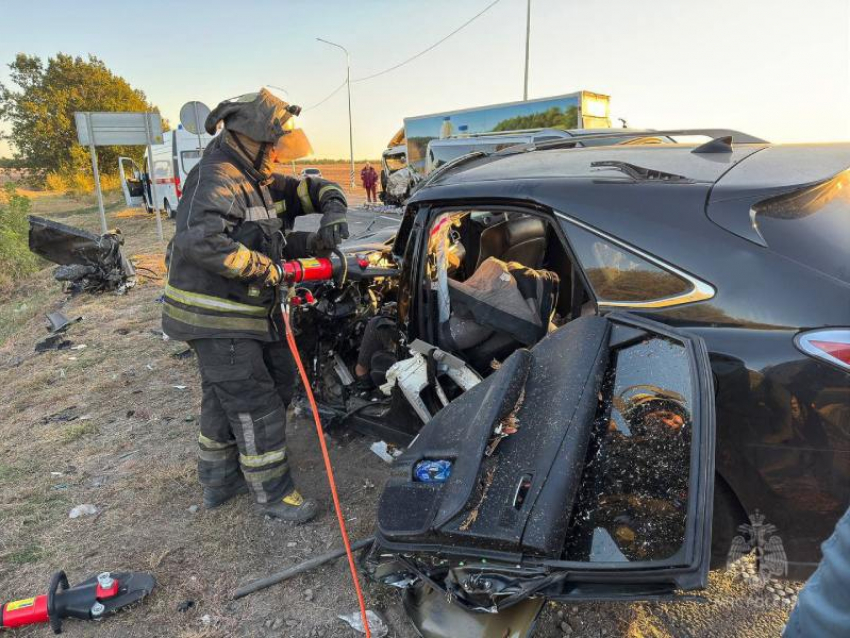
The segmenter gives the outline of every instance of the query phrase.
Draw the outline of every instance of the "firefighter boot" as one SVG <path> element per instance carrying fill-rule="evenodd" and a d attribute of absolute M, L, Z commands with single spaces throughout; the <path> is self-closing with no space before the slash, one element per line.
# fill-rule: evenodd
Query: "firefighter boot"
<path fill-rule="evenodd" d="M 296 489 L 278 501 L 263 507 L 262 511 L 265 515 L 285 521 L 301 524 L 307 522 L 315 517 L 318 510 L 316 502 L 312 499 L 304 499 Z"/>
<path fill-rule="evenodd" d="M 247 494 L 249 490 L 247 484 L 241 476 L 238 480 L 230 484 L 220 487 L 203 487 L 203 504 L 206 509 L 213 509 L 219 507 L 232 498 L 238 495 Z"/>

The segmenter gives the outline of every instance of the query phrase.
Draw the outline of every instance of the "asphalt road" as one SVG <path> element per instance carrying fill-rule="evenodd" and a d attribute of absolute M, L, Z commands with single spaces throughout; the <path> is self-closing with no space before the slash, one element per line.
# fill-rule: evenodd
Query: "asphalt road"
<path fill-rule="evenodd" d="M 377 230 L 386 227 L 397 226 L 401 220 L 401 209 L 388 209 L 371 210 L 360 207 L 356 208 L 349 208 L 348 213 L 349 231 L 352 239 L 368 229 Z M 297 218 L 295 224 L 295 230 L 314 230 L 318 228 L 321 216 L 316 214 Z"/>

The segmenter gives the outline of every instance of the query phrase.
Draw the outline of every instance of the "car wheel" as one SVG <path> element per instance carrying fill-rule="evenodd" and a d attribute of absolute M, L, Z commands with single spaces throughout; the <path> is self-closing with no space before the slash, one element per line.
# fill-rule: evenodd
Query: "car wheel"
<path fill-rule="evenodd" d="M 164 210 L 165 214 L 168 219 L 174 219 L 176 215 L 174 210 L 172 209 L 168 200 L 164 200 Z"/>
<path fill-rule="evenodd" d="M 727 559 L 734 537 L 738 534 L 737 527 L 747 522 L 747 515 L 735 494 L 722 477 L 715 475 L 714 506 L 712 528 L 711 569 L 721 569 L 726 567 Z"/>

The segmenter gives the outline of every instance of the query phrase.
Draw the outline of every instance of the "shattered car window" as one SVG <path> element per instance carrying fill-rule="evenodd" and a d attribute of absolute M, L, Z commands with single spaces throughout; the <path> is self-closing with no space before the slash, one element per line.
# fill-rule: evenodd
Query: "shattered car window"
<path fill-rule="evenodd" d="M 573 516 L 571 539 L 565 551 L 566 560 L 598 562 L 654 561 L 672 558 L 681 548 L 685 540 L 692 432 L 691 399 L 693 391 L 687 353 L 682 345 L 656 338 L 623 348 L 614 354 L 615 361 L 600 393 L 600 404 L 589 459 L 582 482 L 582 494 Z"/>

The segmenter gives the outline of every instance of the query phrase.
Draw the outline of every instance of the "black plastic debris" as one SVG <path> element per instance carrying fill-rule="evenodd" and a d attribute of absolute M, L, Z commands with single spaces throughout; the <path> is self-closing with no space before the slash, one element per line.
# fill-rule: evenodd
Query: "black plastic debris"
<path fill-rule="evenodd" d="M 31 251 L 58 265 L 54 272 L 54 278 L 65 283 L 68 291 L 77 292 L 125 291 L 135 283 L 135 269 L 122 253 L 123 237 L 118 230 L 99 236 L 84 230 L 35 216 L 29 216 L 29 246 Z"/>
<path fill-rule="evenodd" d="M 65 350 L 70 348 L 74 344 L 69 340 L 64 338 L 61 332 L 49 336 L 42 340 L 36 343 L 34 350 L 38 353 L 54 350 Z"/>
<path fill-rule="evenodd" d="M 48 323 L 48 329 L 51 334 L 55 334 L 60 332 L 64 332 L 69 326 L 82 320 L 82 316 L 79 316 L 73 319 L 69 319 L 65 314 L 60 311 L 49 313 L 46 316 Z"/>
<path fill-rule="evenodd" d="M 181 613 L 185 613 L 195 606 L 195 601 L 191 600 L 187 600 L 179 602 L 177 607 L 177 611 Z"/>
<path fill-rule="evenodd" d="M 53 422 L 66 422 L 76 420 L 78 417 L 76 405 L 72 405 L 48 416 L 42 419 L 42 423 L 46 424 Z"/>

